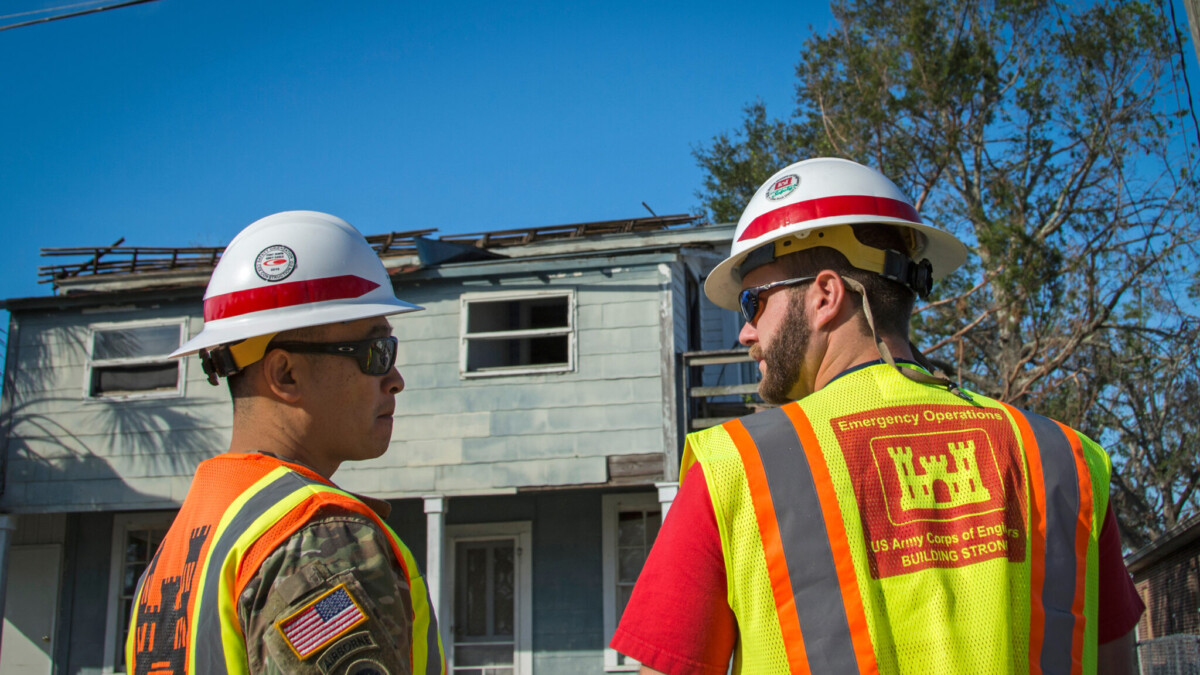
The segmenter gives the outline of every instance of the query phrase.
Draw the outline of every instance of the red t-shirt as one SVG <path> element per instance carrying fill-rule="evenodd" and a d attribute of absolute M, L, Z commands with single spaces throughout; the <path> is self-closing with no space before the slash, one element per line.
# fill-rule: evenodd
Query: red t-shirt
<path fill-rule="evenodd" d="M 736 620 L 728 604 L 724 559 L 714 511 L 700 463 L 692 465 L 645 564 L 610 646 L 614 649 L 655 670 L 668 674 L 688 673 L 725 675 L 736 638 Z M 1110 504 L 1101 530 L 1098 553 L 1099 581 L 1098 634 L 1101 644 L 1120 637 L 1131 631 L 1145 609 L 1122 560 L 1120 536 Z"/>

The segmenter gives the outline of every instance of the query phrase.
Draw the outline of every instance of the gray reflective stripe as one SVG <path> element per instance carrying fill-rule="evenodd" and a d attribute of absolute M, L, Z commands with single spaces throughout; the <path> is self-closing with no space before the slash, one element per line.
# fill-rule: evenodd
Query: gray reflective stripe
<path fill-rule="evenodd" d="M 780 408 L 742 418 L 742 423 L 757 446 L 772 499 L 810 669 L 814 673 L 855 673 L 859 671 L 828 534 L 811 469 L 794 426 Z"/>
<path fill-rule="evenodd" d="M 1077 561 L 1075 548 L 1076 528 L 1081 503 L 1079 481 L 1073 449 L 1061 428 L 1054 422 L 1042 416 L 1022 411 L 1029 423 L 1035 437 L 1041 459 L 1045 498 L 1046 522 L 1044 577 L 1042 600 L 1045 613 L 1045 627 L 1040 660 L 1045 675 L 1070 672 L 1072 646 L 1075 621 L 1083 618 L 1073 616 L 1072 608 L 1076 586 Z"/>
<path fill-rule="evenodd" d="M 194 618 L 197 622 L 196 643 L 191 647 L 195 655 L 196 672 L 205 675 L 228 675 L 224 647 L 221 637 L 220 596 L 220 568 L 240 536 L 260 517 L 288 495 L 305 485 L 317 482 L 294 472 L 289 471 L 270 483 L 248 499 L 223 532 L 219 540 L 213 543 L 208 556 L 204 587 L 200 589 L 199 614 Z"/>
<path fill-rule="evenodd" d="M 442 675 L 442 659 L 437 622 L 428 589 L 428 584 L 425 584 L 426 590 L 426 596 L 425 601 L 429 617 L 426 639 L 427 638 L 426 673 L 430 675 Z M 410 575 L 419 572 L 419 570 L 411 570 Z"/>

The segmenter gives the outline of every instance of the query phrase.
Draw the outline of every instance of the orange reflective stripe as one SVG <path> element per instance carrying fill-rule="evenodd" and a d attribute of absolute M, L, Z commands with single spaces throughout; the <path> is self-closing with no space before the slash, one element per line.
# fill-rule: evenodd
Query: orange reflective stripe
<path fill-rule="evenodd" d="M 879 673 L 863 603 L 837 496 L 828 468 L 811 424 L 802 408 L 797 405 L 787 405 L 782 408 L 795 429 L 808 462 L 821 506 L 821 511 L 828 535 L 854 650 L 860 673 L 865 675 Z"/>
<path fill-rule="evenodd" d="M 773 502 L 756 444 L 740 420 L 735 420 L 725 426 L 741 457 L 755 512 L 786 652 L 793 673 L 810 673 L 808 660 L 795 603 L 795 599 L 781 540 Z"/>
<path fill-rule="evenodd" d="M 1072 610 L 1076 618 L 1072 639 L 1071 655 L 1072 661 L 1072 673 L 1082 673 L 1083 657 L 1083 645 L 1085 626 L 1084 616 L 1087 563 L 1087 553 L 1092 525 L 1090 521 L 1093 511 L 1093 499 L 1089 469 L 1083 456 L 1082 443 L 1076 431 L 1058 422 L 1071 447 L 1075 461 L 1080 488 L 1080 502 L 1075 534 L 1076 570 L 1076 579 L 1074 599 Z"/>
<path fill-rule="evenodd" d="M 1029 534 L 1031 574 L 1029 656 L 1029 675 L 1042 675 L 1041 656 L 1045 632 L 1045 608 L 1043 602 L 1045 575 L 1045 552 L 1046 518 L 1044 486 L 1045 486 L 1040 451 L 1032 429 L 1024 415 L 1012 406 L 1002 403 L 1017 426 L 1026 455 L 1030 480 L 1028 484 L 1031 495 L 1029 513 Z"/>

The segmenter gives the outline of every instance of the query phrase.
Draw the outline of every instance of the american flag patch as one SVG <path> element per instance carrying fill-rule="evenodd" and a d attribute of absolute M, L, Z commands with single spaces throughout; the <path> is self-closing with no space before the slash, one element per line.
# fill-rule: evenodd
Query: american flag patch
<path fill-rule="evenodd" d="M 288 644 L 302 661 L 356 626 L 366 620 L 366 616 L 347 590 L 345 584 L 341 584 L 315 600 L 286 619 L 276 622 L 276 626 Z"/>

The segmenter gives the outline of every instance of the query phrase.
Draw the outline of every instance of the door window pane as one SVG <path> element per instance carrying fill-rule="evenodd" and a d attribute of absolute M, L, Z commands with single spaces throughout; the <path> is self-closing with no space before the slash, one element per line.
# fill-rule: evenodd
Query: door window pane
<path fill-rule="evenodd" d="M 116 633 L 117 643 L 114 653 L 116 657 L 116 665 L 119 669 L 124 667 L 124 647 L 128 630 L 128 620 L 132 611 L 133 597 L 136 592 L 138 583 L 166 532 L 166 527 L 160 528 L 130 529 L 126 531 L 124 548 L 125 554 L 120 575 L 121 585 L 118 601 L 115 609 L 118 613 L 117 622 L 118 629 Z"/>
<path fill-rule="evenodd" d="M 455 549 L 455 590 L 454 665 L 453 672 L 459 675 L 474 673 L 481 675 L 511 675 L 514 669 L 515 647 L 515 545 L 512 539 L 457 542 Z"/>
<path fill-rule="evenodd" d="M 623 510 L 619 512 L 617 520 L 617 551 L 616 616 L 619 621 L 658 532 L 661 521 L 661 509 L 649 509 Z"/>

